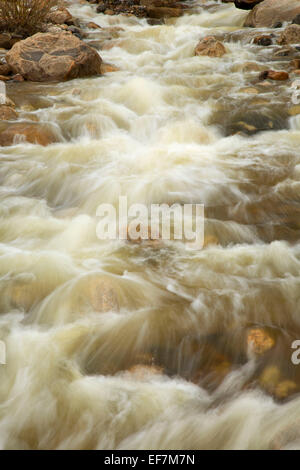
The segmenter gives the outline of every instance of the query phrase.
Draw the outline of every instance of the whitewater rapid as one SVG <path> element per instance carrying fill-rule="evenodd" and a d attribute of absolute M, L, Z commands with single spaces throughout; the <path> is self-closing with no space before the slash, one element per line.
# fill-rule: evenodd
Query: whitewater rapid
<path fill-rule="evenodd" d="M 247 449 L 300 448 L 299 395 L 280 403 L 259 386 L 246 387 L 256 368 L 255 359 L 245 356 L 244 333 L 249 325 L 258 324 L 277 329 L 284 337 L 281 347 L 265 366 L 289 367 L 290 341 L 300 336 L 300 246 L 299 242 L 300 174 L 300 117 L 289 118 L 283 127 L 249 136 L 239 133 L 231 135 L 224 126 L 231 112 L 265 109 L 268 115 L 285 117 L 282 103 L 291 99 L 283 85 L 277 84 L 257 94 L 249 91 L 258 72 L 253 65 L 272 58 L 244 40 L 226 43 L 228 53 L 222 58 L 196 57 L 193 50 L 202 35 L 239 31 L 247 13 L 227 3 L 203 11 L 200 4 L 196 13 L 167 21 L 165 25 L 149 26 L 146 20 L 133 17 L 97 15 L 93 5 L 70 2 L 70 12 L 84 22 L 93 21 L 103 27 L 115 27 L 115 36 L 99 51 L 103 60 L 120 70 L 103 76 L 55 84 L 12 84 L 7 92 L 20 108 L 21 118 L 47 123 L 60 141 L 47 147 L 21 144 L 0 149 L 0 338 L 7 347 L 7 365 L 0 365 L 0 449 Z M 126 195 L 129 204 L 202 203 L 206 211 L 205 237 L 213 241 L 200 250 L 187 250 L 184 243 L 170 241 L 158 246 L 99 240 L 96 235 L 96 210 L 100 203 L 118 204 L 119 197 Z M 198 361 L 210 362 L 210 348 L 216 348 L 227 357 L 220 362 L 227 372 L 216 386 L 197 379 Z M 89 31 L 89 41 L 98 40 L 98 31 Z M 290 371 L 295 382 L 300 372 Z"/>

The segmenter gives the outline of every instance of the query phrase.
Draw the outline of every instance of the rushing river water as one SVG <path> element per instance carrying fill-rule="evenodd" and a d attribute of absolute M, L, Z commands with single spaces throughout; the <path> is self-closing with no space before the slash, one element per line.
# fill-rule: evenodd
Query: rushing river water
<path fill-rule="evenodd" d="M 8 94 L 19 106 L 22 119 L 48 123 L 60 142 L 46 147 L 28 144 L 2 148 L 0 172 L 1 223 L 0 228 L 0 338 L 7 347 L 7 364 L 0 366 L 0 448 L 27 449 L 212 449 L 299 448 L 300 368 L 291 363 L 291 343 L 300 337 L 300 117 L 287 118 L 286 108 L 292 98 L 283 84 L 266 86 L 254 84 L 259 71 L 271 62 L 272 49 L 260 49 L 240 39 L 226 43 L 228 53 L 222 58 L 196 57 L 193 52 L 200 36 L 240 30 L 247 13 L 227 4 L 212 4 L 191 14 L 166 21 L 166 25 L 150 26 L 146 20 L 133 17 L 96 15 L 94 5 L 71 2 L 70 9 L 74 16 L 112 29 L 112 40 L 104 42 L 100 55 L 104 61 L 115 65 L 120 70 L 100 77 L 53 84 L 16 83 L 8 86 Z M 120 195 L 126 195 L 129 203 L 204 203 L 206 212 L 205 247 L 201 250 L 189 250 L 184 243 L 173 241 L 158 244 L 99 240 L 96 235 L 96 208 L 103 202 L 117 205 Z M 262 358 L 254 358 L 247 349 L 247 330 L 254 326 L 266 327 L 277 344 Z M 260 115 L 269 129 L 251 136 L 241 132 L 249 116 L 257 124 Z M 89 42 L 102 41 L 101 31 L 89 30 Z"/>

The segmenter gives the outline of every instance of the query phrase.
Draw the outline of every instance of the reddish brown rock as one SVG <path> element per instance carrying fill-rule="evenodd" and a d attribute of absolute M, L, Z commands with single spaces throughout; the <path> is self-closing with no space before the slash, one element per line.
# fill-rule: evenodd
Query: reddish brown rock
<path fill-rule="evenodd" d="M 11 69 L 9 65 L 7 64 L 0 64 L 0 75 L 2 75 L 6 76 L 10 75 L 11 71 Z"/>
<path fill-rule="evenodd" d="M 38 33 L 14 45 L 12 49 L 6 54 L 6 61 L 11 68 L 14 74 L 21 74 L 25 79 L 33 81 L 58 81 L 101 74 L 100 66 L 102 61 L 96 50 L 92 48 L 70 33 L 66 32 L 58 33 Z"/>
<path fill-rule="evenodd" d="M 249 27 L 276 27 L 280 25 L 286 21 L 292 21 L 300 12 L 300 4 L 299 0 L 264 0 L 264 1 L 255 6 L 253 10 L 249 14 L 246 19 L 244 26 Z"/>
<path fill-rule="evenodd" d="M 268 35 L 261 35 L 254 38 L 253 43 L 262 46 L 267 46 L 272 45 L 272 36 Z"/>
<path fill-rule="evenodd" d="M 195 55 L 203 55 L 211 57 L 222 57 L 227 52 L 226 49 L 223 44 L 214 37 L 212 36 L 207 36 L 198 43 L 195 50 Z"/>
<path fill-rule="evenodd" d="M 48 128 L 40 124 L 26 123 L 17 123 L 11 125 L 6 129 L 0 133 L 0 145 L 4 146 L 8 146 L 12 145 L 16 143 L 25 142 L 42 145 L 45 146 L 58 141 L 52 131 Z"/>
<path fill-rule="evenodd" d="M 287 72 L 283 71 L 277 71 L 270 70 L 262 72 L 259 76 L 260 80 L 264 80 L 269 79 L 279 81 L 283 81 L 289 79 L 289 75 Z"/>

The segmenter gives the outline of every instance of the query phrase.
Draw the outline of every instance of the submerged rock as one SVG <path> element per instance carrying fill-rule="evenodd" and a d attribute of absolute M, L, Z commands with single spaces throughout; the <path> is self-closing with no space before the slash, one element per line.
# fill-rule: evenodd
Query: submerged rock
<path fill-rule="evenodd" d="M 5 105 L 0 105 L 0 120 L 14 120 L 18 118 L 18 114 L 17 113 L 12 107 Z"/>
<path fill-rule="evenodd" d="M 15 74 L 21 74 L 25 79 L 33 81 L 57 81 L 90 76 L 101 74 L 101 64 L 102 60 L 96 50 L 92 48 L 70 33 L 66 32 L 58 33 L 38 33 L 27 39 L 19 42 L 6 54 L 7 63 Z"/>
<path fill-rule="evenodd" d="M 89 277 L 84 280 L 81 291 L 79 293 L 79 298 L 76 297 L 76 303 L 80 308 L 84 310 L 85 305 L 89 305 L 94 311 L 103 313 L 111 310 L 118 311 L 119 309 L 118 295 L 112 282 L 109 280 L 100 276 Z"/>
<path fill-rule="evenodd" d="M 196 47 L 195 51 L 195 55 L 202 55 L 212 57 L 222 57 L 227 52 L 225 46 L 213 36 L 208 36 L 204 38 L 200 40 L 200 41 Z"/>
<path fill-rule="evenodd" d="M 41 124 L 27 123 L 18 123 L 11 125 L 0 133 L 0 146 L 8 146 L 25 141 L 26 142 L 34 144 L 38 144 L 44 146 L 57 142 L 56 136 L 54 134 L 49 128 Z"/>

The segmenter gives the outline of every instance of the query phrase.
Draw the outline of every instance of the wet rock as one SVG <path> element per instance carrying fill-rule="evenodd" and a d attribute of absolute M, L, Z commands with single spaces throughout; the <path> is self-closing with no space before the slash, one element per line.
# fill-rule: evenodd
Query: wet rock
<path fill-rule="evenodd" d="M 300 105 L 296 105 L 289 108 L 288 113 L 291 116 L 295 116 L 300 114 Z"/>
<path fill-rule="evenodd" d="M 290 380 L 284 380 L 280 382 L 279 382 L 275 388 L 274 393 L 275 397 L 280 400 L 286 399 L 287 398 L 291 395 L 296 392 L 298 388 L 295 382 L 294 382 Z"/>
<path fill-rule="evenodd" d="M 13 47 L 6 55 L 7 63 L 15 74 L 21 74 L 25 79 L 33 81 L 56 81 L 89 76 L 100 74 L 101 59 L 96 50 L 95 50 L 70 33 L 66 32 L 62 32 L 58 34 L 48 33 L 38 33 L 31 37 L 17 43 Z"/>
<path fill-rule="evenodd" d="M 242 107 L 237 111 L 233 110 L 229 103 L 226 107 L 219 110 L 211 118 L 210 123 L 221 126 L 225 135 L 227 136 L 239 133 L 247 135 L 253 135 L 259 132 L 281 129 L 285 128 L 287 124 L 286 116 L 282 113 L 274 112 L 270 110 L 259 111 L 249 109 L 249 103 L 247 103 L 248 107 L 246 109 Z M 255 108 L 257 108 L 256 104 Z"/>
<path fill-rule="evenodd" d="M 97 13 L 104 13 L 106 9 L 106 6 L 104 5 L 99 5 L 96 10 Z"/>
<path fill-rule="evenodd" d="M 65 8 L 61 7 L 51 12 L 48 16 L 48 21 L 54 24 L 62 24 L 73 25 L 74 23 L 73 18 L 70 12 Z"/>
<path fill-rule="evenodd" d="M 247 340 L 248 350 L 251 354 L 255 354 L 260 355 L 273 348 L 275 344 L 275 340 L 268 331 L 264 328 L 251 328 L 248 332 L 247 336 Z"/>
<path fill-rule="evenodd" d="M 246 63 L 239 64 L 235 64 L 233 68 L 232 67 L 232 71 L 236 72 L 237 71 L 247 72 L 260 71 L 262 67 L 260 64 L 253 62 L 244 62 Z"/>
<path fill-rule="evenodd" d="M 13 81 L 18 82 L 23 82 L 24 80 L 23 76 L 20 74 L 16 74 L 11 77 Z"/>
<path fill-rule="evenodd" d="M 268 46 L 272 45 L 273 41 L 272 40 L 272 36 L 268 35 L 261 35 L 254 38 L 253 43 L 262 46 Z"/>
<path fill-rule="evenodd" d="M 277 27 L 286 21 L 292 21 L 300 12 L 300 4 L 298 0 L 264 0 L 264 1 L 255 6 L 253 10 L 249 14 L 246 19 L 244 26 L 249 27 Z"/>
<path fill-rule="evenodd" d="M 5 64 L 0 64 L 0 75 L 2 75 L 6 76 L 10 75 L 12 71 L 9 65 L 4 63 Z"/>
<path fill-rule="evenodd" d="M 260 80 L 264 80 L 268 79 L 278 81 L 284 81 L 289 79 L 289 75 L 288 73 L 284 71 L 280 71 L 268 70 L 269 71 L 265 71 L 260 74 L 259 77 Z"/>
<path fill-rule="evenodd" d="M 274 58 L 281 57 L 287 57 L 293 55 L 294 51 L 292 48 L 281 48 L 274 53 Z"/>
<path fill-rule="evenodd" d="M 258 94 L 259 92 L 257 88 L 251 87 L 245 87 L 247 88 L 243 88 L 239 90 L 241 93 L 252 94 Z"/>
<path fill-rule="evenodd" d="M 292 22 L 294 24 L 300 25 L 300 14 L 298 14 L 294 19 Z"/>
<path fill-rule="evenodd" d="M 158 19 L 181 16 L 188 7 L 184 2 L 171 0 L 140 0 L 136 1 L 128 0 L 124 0 L 121 2 L 117 2 L 113 0 L 103 0 L 97 8 L 97 13 L 105 13 L 106 15 L 123 14 L 149 18 Z"/>
<path fill-rule="evenodd" d="M 273 396 L 278 400 L 282 400 L 286 399 L 295 393 L 298 392 L 299 388 L 297 384 L 293 380 L 282 377 L 282 374 L 278 366 L 270 365 L 265 368 L 261 374 L 259 378 L 259 385 L 268 393 Z"/>
<path fill-rule="evenodd" d="M 12 107 L 5 105 L 0 105 L 0 120 L 14 120 L 18 118 L 18 114 L 17 113 Z"/>
<path fill-rule="evenodd" d="M 94 311 L 103 313 L 109 311 L 118 311 L 119 309 L 118 297 L 116 291 L 112 282 L 111 281 L 100 276 L 98 277 L 90 277 L 84 280 L 81 291 L 79 297 L 76 301 L 77 307 L 80 306 L 83 310 L 85 305 L 90 305 Z"/>
<path fill-rule="evenodd" d="M 215 245 L 219 245 L 220 243 L 218 238 L 214 235 L 205 235 L 204 240 L 203 246 L 204 248 L 208 246 Z"/>
<path fill-rule="evenodd" d="M 236 7 L 240 9 L 249 10 L 253 9 L 256 5 L 262 2 L 264 0 L 234 0 L 234 3 Z"/>
<path fill-rule="evenodd" d="M 292 60 L 290 64 L 293 69 L 300 69 L 300 59 L 296 59 Z"/>
<path fill-rule="evenodd" d="M 278 367 L 274 365 L 270 365 L 265 368 L 261 374 L 259 378 L 259 385 L 266 391 L 271 394 L 274 394 L 276 387 L 280 381 L 281 374 L 280 371 L 279 367 Z"/>
<path fill-rule="evenodd" d="M 86 28 L 93 29 L 101 29 L 101 27 L 97 24 L 93 22 L 89 22 L 86 26 L 88 27 Z"/>
<path fill-rule="evenodd" d="M 101 72 L 102 74 L 114 72 L 120 71 L 119 70 L 116 66 L 109 64 L 102 63 L 101 66 Z"/>
<path fill-rule="evenodd" d="M 135 365 L 128 369 L 128 371 L 135 379 L 140 380 L 144 380 L 154 375 L 162 375 L 163 371 L 163 369 L 157 366 L 151 365 L 144 365 L 140 364 L 142 365 Z"/>
<path fill-rule="evenodd" d="M 211 345 L 207 344 L 202 346 L 201 350 L 199 351 L 202 357 L 199 365 L 194 372 L 191 377 L 191 381 L 197 384 L 202 383 L 200 384 L 204 386 L 210 388 L 214 388 L 220 385 L 228 374 L 231 372 L 233 366 L 230 360 L 227 355 L 220 352 Z"/>
<path fill-rule="evenodd" d="M 74 26 L 69 26 L 68 28 L 68 32 L 69 31 L 78 38 L 81 39 L 83 39 L 83 33 L 78 27 Z"/>
<path fill-rule="evenodd" d="M 15 108 L 16 105 L 15 104 L 10 98 L 6 96 L 5 103 L 2 103 L 13 108 Z"/>
<path fill-rule="evenodd" d="M 147 21 L 147 22 L 150 26 L 154 26 L 161 25 L 165 24 L 165 22 L 163 18 L 157 19 L 153 18 L 149 18 Z"/>
<path fill-rule="evenodd" d="M 226 49 L 223 44 L 219 41 L 213 36 L 208 36 L 204 38 L 198 43 L 198 44 L 195 49 L 195 55 L 200 56 L 198 55 L 203 55 L 211 57 L 222 57 L 227 52 Z"/>
<path fill-rule="evenodd" d="M 278 40 L 278 44 L 295 44 L 300 43 L 300 26 L 295 24 L 291 25 L 289 25 L 281 34 Z"/>
<path fill-rule="evenodd" d="M 167 18 L 172 17 L 179 17 L 181 16 L 183 12 L 181 8 L 177 8 L 159 7 L 148 7 L 147 9 L 147 13 L 150 18 L 159 19 Z"/>
<path fill-rule="evenodd" d="M 38 144 L 44 146 L 57 142 L 56 136 L 54 134 L 49 128 L 40 124 L 26 123 L 17 123 L 10 126 L 6 129 L 0 133 L 0 146 L 9 146 L 15 144 L 15 143 L 26 142 L 34 144 Z"/>

